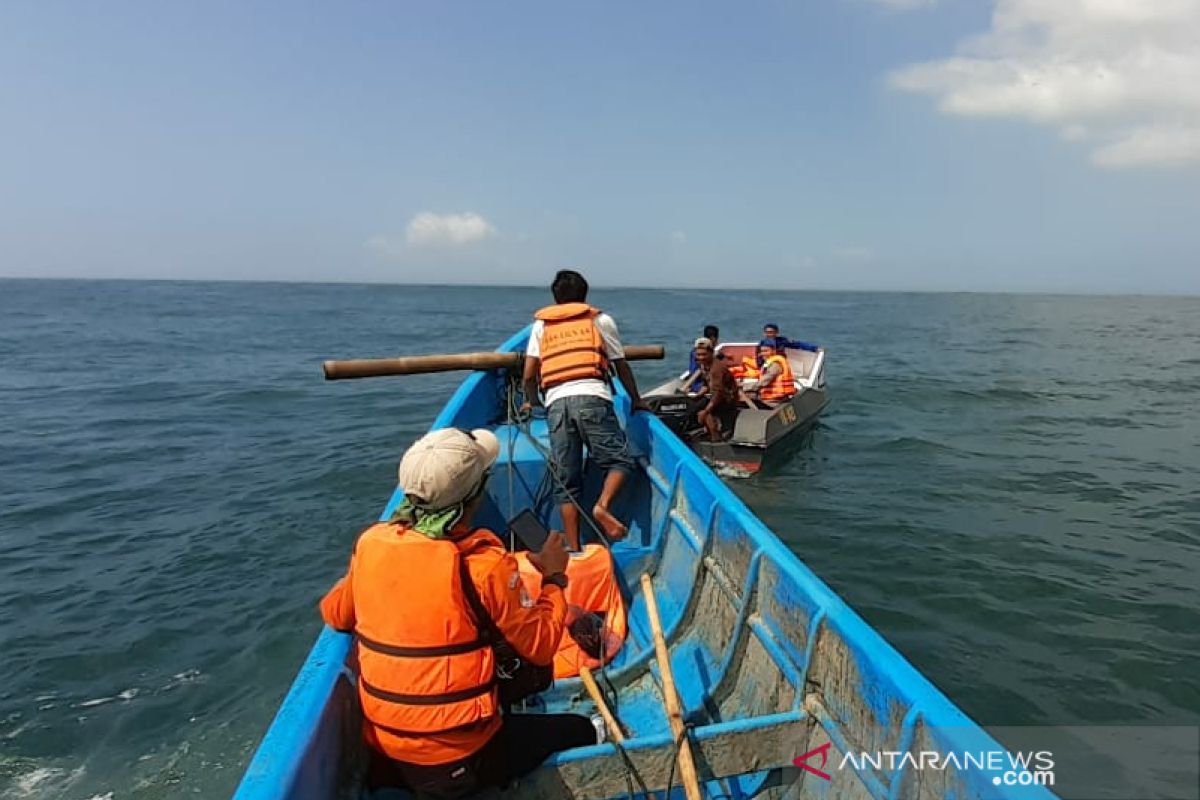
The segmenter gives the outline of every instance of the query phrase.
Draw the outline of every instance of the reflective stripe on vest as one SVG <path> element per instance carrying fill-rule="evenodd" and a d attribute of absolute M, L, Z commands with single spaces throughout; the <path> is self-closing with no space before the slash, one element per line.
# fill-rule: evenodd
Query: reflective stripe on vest
<path fill-rule="evenodd" d="M 585 379 L 602 379 L 606 377 L 609 366 L 602 337 L 595 319 L 602 312 L 585 303 L 568 303 L 545 307 L 536 312 L 535 318 L 543 322 L 540 346 L 540 385 L 543 390 L 569 381 Z"/>
<path fill-rule="evenodd" d="M 475 547 L 494 542 L 497 549 L 503 546 L 489 533 L 479 530 L 459 540 L 434 540 L 394 523 L 378 523 L 362 534 L 356 547 L 353 585 L 357 655 L 359 662 L 359 696 L 367 721 L 391 732 L 426 734 L 458 729 L 498 714 L 494 675 L 495 663 L 490 641 L 477 626 L 462 590 L 460 560 Z"/>
<path fill-rule="evenodd" d="M 760 388 L 759 395 L 760 399 L 767 402 L 776 402 L 792 396 L 796 393 L 793 374 L 790 365 L 785 357 L 778 355 L 767 358 L 763 365 L 764 373 L 770 363 L 779 363 L 783 371 L 778 375 L 768 384 Z"/>

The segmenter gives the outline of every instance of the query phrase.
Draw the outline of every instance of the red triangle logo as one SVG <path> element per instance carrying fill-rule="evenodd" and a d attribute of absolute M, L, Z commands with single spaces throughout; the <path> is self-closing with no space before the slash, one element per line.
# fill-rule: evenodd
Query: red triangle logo
<path fill-rule="evenodd" d="M 828 752 L 831 746 L 831 741 L 826 743 L 797 757 L 793 760 L 793 764 L 798 767 L 808 771 L 827 781 L 831 780 L 830 774 L 820 769 L 826 766 L 828 759 Z M 820 762 L 819 767 L 816 767 L 806 762 L 816 756 L 820 756 Z"/>

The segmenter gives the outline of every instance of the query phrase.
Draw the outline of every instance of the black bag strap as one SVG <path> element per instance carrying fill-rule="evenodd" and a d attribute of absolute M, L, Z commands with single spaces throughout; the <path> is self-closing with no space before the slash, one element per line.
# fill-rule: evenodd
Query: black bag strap
<path fill-rule="evenodd" d="M 500 704 L 506 712 L 519 702 L 532 695 L 550 688 L 553 683 L 553 670 L 551 665 L 539 666 L 526 661 L 505 638 L 485 606 L 471 577 L 466 560 L 466 554 L 460 551 L 459 571 L 463 594 L 476 623 L 479 641 L 490 643 L 495 659 L 495 675 Z"/>
<path fill-rule="evenodd" d="M 459 552 L 459 571 L 463 594 L 473 617 L 476 625 L 480 640 L 494 644 L 504 639 L 490 614 L 483 603 L 481 598 L 470 574 L 466 559 L 466 553 Z"/>

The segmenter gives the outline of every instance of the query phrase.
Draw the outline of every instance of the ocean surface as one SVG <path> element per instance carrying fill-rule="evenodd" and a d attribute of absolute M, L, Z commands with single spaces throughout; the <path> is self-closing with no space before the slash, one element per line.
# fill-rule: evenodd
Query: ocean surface
<path fill-rule="evenodd" d="M 315 601 L 344 568 L 355 534 L 379 513 L 392 488 L 398 456 L 429 424 L 461 376 L 447 375 L 325 383 L 321 359 L 492 349 L 549 299 L 544 290 L 338 285 L 0 281 L 0 797 L 73 799 L 227 798 L 319 629 Z M 764 321 L 828 348 L 832 404 L 811 439 L 775 470 L 732 485 L 790 547 L 970 715 L 985 724 L 1196 723 L 1200 720 L 1200 298 L 614 290 L 594 292 L 593 301 L 616 316 L 626 342 L 667 344 L 670 361 L 636 365 L 643 387 L 677 372 L 703 322 L 719 323 L 726 340 L 756 338 Z"/>

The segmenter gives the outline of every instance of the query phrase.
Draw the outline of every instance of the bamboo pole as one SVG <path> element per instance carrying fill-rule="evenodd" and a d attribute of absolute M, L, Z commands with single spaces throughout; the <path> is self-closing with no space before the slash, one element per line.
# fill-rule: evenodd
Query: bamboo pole
<path fill-rule="evenodd" d="M 621 726 L 609 708 L 598 686 L 590 669 L 586 666 L 580 666 L 580 677 L 590 697 L 597 707 L 606 725 L 609 736 L 617 743 L 623 743 L 625 739 Z"/>
<path fill-rule="evenodd" d="M 581 666 L 580 677 L 589 695 L 598 708 L 601 715 L 605 722 L 611 738 L 618 747 L 622 746 L 625 741 L 625 737 L 619 722 L 609 708 L 594 678 L 592 671 L 586 666 Z M 659 795 L 647 789 L 647 800 L 659 800 Z"/>
<path fill-rule="evenodd" d="M 381 359 L 328 360 L 322 364 L 326 380 L 334 380 L 384 376 L 418 374 L 464 370 L 489 370 L 517 367 L 523 354 L 513 352 L 476 352 L 470 353 L 413 356 Z M 632 345 L 624 348 L 626 360 L 655 360 L 664 358 L 666 349 L 661 345 Z"/>
<path fill-rule="evenodd" d="M 680 742 L 678 764 L 687 800 L 702 800 L 697 773 L 689 740 L 686 736 L 682 713 L 653 589 L 650 576 L 644 572 L 641 577 L 641 586 L 646 605 L 647 614 L 653 635 L 656 658 L 659 666 L 664 704 L 674 740 Z"/>

